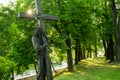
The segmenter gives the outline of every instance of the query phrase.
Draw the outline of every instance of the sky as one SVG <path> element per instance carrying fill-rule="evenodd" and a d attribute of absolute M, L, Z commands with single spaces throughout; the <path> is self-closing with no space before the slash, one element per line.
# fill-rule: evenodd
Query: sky
<path fill-rule="evenodd" d="M 10 1 L 14 2 L 16 0 L 0 0 L 0 4 L 1 2 L 5 7 Z"/>

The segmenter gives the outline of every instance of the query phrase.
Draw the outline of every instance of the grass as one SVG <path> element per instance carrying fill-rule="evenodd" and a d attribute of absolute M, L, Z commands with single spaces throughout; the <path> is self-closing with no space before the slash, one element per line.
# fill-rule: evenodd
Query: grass
<path fill-rule="evenodd" d="M 68 72 L 67 69 L 60 70 L 58 73 L 57 75 L 56 73 L 54 80 L 120 80 L 120 70 L 119 66 L 120 66 L 119 64 L 111 63 L 107 63 L 104 58 L 96 58 L 92 59 L 88 58 L 90 59 L 83 60 L 77 65 L 74 66 L 74 71 L 72 72 Z"/>

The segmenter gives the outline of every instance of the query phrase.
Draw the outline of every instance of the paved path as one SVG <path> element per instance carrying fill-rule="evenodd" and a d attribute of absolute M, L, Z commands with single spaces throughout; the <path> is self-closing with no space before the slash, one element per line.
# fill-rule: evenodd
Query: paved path
<path fill-rule="evenodd" d="M 31 70 L 23 74 L 25 76 L 20 75 L 16 75 L 15 78 L 15 80 L 34 80 L 34 79 L 36 75 L 36 74 L 35 70 Z M 67 64 L 65 63 L 61 64 L 63 65 L 54 66 L 55 70 L 59 70 L 60 69 L 68 67 L 67 66 Z"/>

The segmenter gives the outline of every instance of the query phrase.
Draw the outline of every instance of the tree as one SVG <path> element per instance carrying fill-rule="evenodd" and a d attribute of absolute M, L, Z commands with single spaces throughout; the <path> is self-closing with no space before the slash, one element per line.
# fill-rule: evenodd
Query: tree
<path fill-rule="evenodd" d="M 107 60 L 110 60 L 110 62 L 114 61 L 114 46 L 113 42 L 114 44 L 113 39 L 114 41 L 113 35 L 113 31 L 114 33 L 113 29 L 111 15 L 112 17 L 110 6 L 109 8 L 110 4 L 109 1 L 99 1 L 100 5 L 99 3 L 97 8 L 96 6 L 96 9 L 94 10 L 95 12 L 96 20 L 99 21 L 97 27 L 98 25 L 99 32 L 99 36 L 102 41 L 103 41 L 103 45 L 105 52 L 105 56 Z M 98 7 L 100 6 L 102 6 L 102 7 Z"/>
<path fill-rule="evenodd" d="M 120 25 L 120 15 L 118 14 L 119 12 L 117 10 L 116 4 L 117 5 L 115 2 L 115 0 L 111 0 L 111 6 L 113 17 L 114 30 L 115 36 L 116 50 L 116 61 L 119 62 L 120 62 L 120 29 L 119 31 Z"/>
<path fill-rule="evenodd" d="M 57 32 L 60 37 L 62 37 L 63 40 L 62 41 L 64 40 L 65 45 L 66 43 L 66 47 L 64 50 L 64 47 L 60 47 L 63 49 L 63 52 L 66 48 L 67 56 L 68 70 L 69 71 L 73 71 L 72 55 L 71 49 L 71 45 L 70 32 L 68 29 L 69 25 L 69 23 L 67 20 L 69 19 L 65 18 L 65 17 L 70 15 L 65 14 L 70 12 L 68 11 L 69 9 L 68 5 L 70 4 L 67 4 L 67 9 L 65 5 L 64 7 L 64 3 L 67 1 L 60 1 L 58 0 L 54 2 L 51 1 L 53 0 L 49 1 L 49 3 L 48 2 L 44 4 L 49 4 L 49 11 L 51 12 L 48 13 L 54 13 L 51 11 L 50 10 L 51 9 L 56 8 L 57 11 L 56 11 L 55 15 L 58 15 L 59 17 L 58 25 L 53 25 L 54 28 Z M 48 12 L 48 6 L 44 6 L 43 10 L 44 8 L 44 12 Z M 62 9 L 64 9 L 68 10 L 66 11 Z M 50 5 L 53 5 L 51 8 Z"/>

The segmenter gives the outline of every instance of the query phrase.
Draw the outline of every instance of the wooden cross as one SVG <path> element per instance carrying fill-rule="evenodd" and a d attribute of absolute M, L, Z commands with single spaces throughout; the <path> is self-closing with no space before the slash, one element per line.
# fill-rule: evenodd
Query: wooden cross
<path fill-rule="evenodd" d="M 41 1 L 42 0 L 35 0 L 36 9 L 36 13 L 37 13 L 39 18 L 38 19 L 38 25 L 42 28 L 43 28 L 44 31 L 44 20 L 58 20 L 58 17 L 56 16 L 48 15 L 42 14 Z"/>
<path fill-rule="evenodd" d="M 38 21 L 38 26 L 42 28 L 44 31 L 44 20 L 52 20 L 57 21 L 58 19 L 58 17 L 56 16 L 46 14 L 42 14 L 41 1 L 42 0 L 35 0 L 36 10 L 36 14 L 31 16 L 32 15 L 29 15 L 23 12 L 18 13 L 18 17 L 21 18 L 27 18 L 27 17 L 31 18 L 36 17 Z"/>

